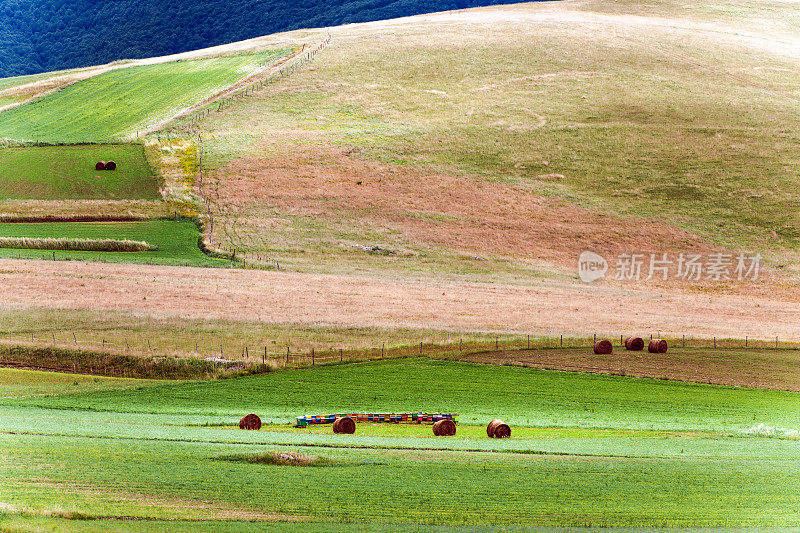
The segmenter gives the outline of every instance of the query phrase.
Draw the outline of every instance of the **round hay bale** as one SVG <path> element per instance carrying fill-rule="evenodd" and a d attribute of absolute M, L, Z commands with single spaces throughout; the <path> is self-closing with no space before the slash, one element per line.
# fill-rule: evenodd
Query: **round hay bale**
<path fill-rule="evenodd" d="M 435 436 L 454 436 L 456 433 L 456 423 L 449 419 L 442 419 L 433 424 L 433 432 Z"/>
<path fill-rule="evenodd" d="M 352 418 L 348 417 L 339 417 L 334 421 L 333 425 L 333 429 L 334 433 L 339 434 L 354 434 L 356 429 L 356 423 Z"/>
<path fill-rule="evenodd" d="M 239 429 L 250 430 L 260 430 L 262 423 L 260 418 L 257 414 L 250 413 L 245 416 L 240 420 L 239 425 Z"/>
<path fill-rule="evenodd" d="M 638 337 L 628 337 L 625 341 L 625 349 L 632 351 L 640 351 L 644 349 L 644 342 L 642 338 Z"/>
<path fill-rule="evenodd" d="M 105 163 L 105 170 L 116 170 L 117 165 L 116 164 L 113 160 Z"/>
<path fill-rule="evenodd" d="M 498 419 L 493 419 L 487 426 L 487 436 L 491 438 L 493 438 L 494 432 L 494 428 L 498 425 L 504 423 L 502 420 Z"/>
<path fill-rule="evenodd" d="M 488 424 L 487 429 L 487 435 L 491 438 L 506 438 L 510 437 L 511 432 L 510 427 L 503 421 L 499 419 L 494 419 Z"/>
<path fill-rule="evenodd" d="M 594 345 L 594 353 L 597 354 L 607 355 L 613 353 L 613 347 L 612 343 L 608 340 L 598 340 Z"/>
<path fill-rule="evenodd" d="M 668 348 L 666 340 L 660 339 L 654 339 L 649 342 L 648 351 L 651 353 L 666 353 Z"/>
<path fill-rule="evenodd" d="M 106 162 L 102 161 L 98 161 L 95 166 L 95 170 L 101 171 L 106 169 Z"/>

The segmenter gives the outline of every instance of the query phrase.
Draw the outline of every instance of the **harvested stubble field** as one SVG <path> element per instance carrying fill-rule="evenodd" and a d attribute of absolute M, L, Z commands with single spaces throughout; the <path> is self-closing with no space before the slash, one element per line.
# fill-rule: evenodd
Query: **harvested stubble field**
<path fill-rule="evenodd" d="M 688 332 L 693 336 L 766 339 L 776 334 L 786 341 L 800 339 L 800 324 L 796 321 L 800 308 L 793 295 L 751 296 L 744 305 L 740 295 L 712 295 L 693 292 L 638 290 L 602 284 L 588 286 L 579 282 L 530 281 L 525 284 L 483 283 L 425 278 L 377 279 L 359 275 L 344 276 L 236 269 L 197 269 L 160 266 L 41 261 L 15 261 L 0 258 L 0 283 L 4 287 L 3 304 L 4 309 L 61 309 L 115 311 L 132 317 L 150 316 L 157 319 L 227 320 L 312 327 L 444 330 L 454 332 L 489 332 L 545 335 L 548 330 L 576 335 L 614 335 L 620 332 L 658 330 L 672 338 Z M 142 236 L 138 239 L 159 244 L 161 254 L 171 244 Z"/>
<path fill-rule="evenodd" d="M 163 520 L 212 519 L 217 530 L 239 530 L 243 521 L 256 520 L 262 529 L 290 529 L 294 520 L 307 529 L 336 526 L 338 530 L 420 530 L 447 525 L 455 531 L 528 524 L 547 526 L 737 527 L 797 526 L 797 435 L 786 429 L 798 415 L 797 393 L 732 388 L 416 359 L 292 371 L 212 382 L 173 384 L 104 392 L 105 383 L 88 384 L 97 391 L 74 394 L 75 385 L 55 379 L 36 397 L 20 393 L 17 383 L 32 380 L 28 371 L 8 371 L 0 384 L 0 464 L 5 472 L 0 524 L 52 524 L 80 526 L 84 518 L 106 527 L 116 524 L 114 517 L 149 518 L 148 527 L 167 527 Z M 331 406 L 369 411 L 408 407 L 459 411 L 462 420 L 455 438 L 433 438 L 429 426 L 361 425 L 355 435 L 332 435 L 330 427 L 302 431 L 283 425 L 296 414 L 330 410 Z M 272 452 L 304 454 L 320 466 L 261 464 L 247 459 Z M 483 424 L 500 413 L 514 428 L 511 439 L 487 439 Z M 242 414 L 253 411 L 272 424 L 259 431 L 233 430 Z M 29 426 L 31 417 L 39 421 L 34 432 Z"/>
<path fill-rule="evenodd" d="M 153 174 L 141 145 L 120 144 L 116 145 L 100 145 L 39 146 L 0 148 L 0 201 L 17 200 L 61 200 L 72 199 L 123 200 L 160 200 L 159 181 Z M 95 162 L 113 160 L 117 163 L 117 170 L 106 172 L 95 171 Z"/>

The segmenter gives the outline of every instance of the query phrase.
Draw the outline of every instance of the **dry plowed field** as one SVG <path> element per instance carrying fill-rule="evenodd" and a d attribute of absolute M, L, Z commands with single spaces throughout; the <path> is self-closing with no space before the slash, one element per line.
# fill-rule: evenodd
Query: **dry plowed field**
<path fill-rule="evenodd" d="M 34 308 L 112 310 L 143 316 L 242 320 L 286 324 L 435 329 L 470 331 L 548 332 L 618 334 L 629 331 L 657 331 L 669 335 L 692 334 L 710 336 L 774 338 L 776 334 L 787 340 L 800 337 L 800 302 L 751 296 L 744 302 L 741 296 L 635 290 L 622 287 L 548 281 L 519 285 L 413 279 L 378 279 L 355 276 L 321 275 L 234 269 L 206 269 L 136 265 L 35 261 L 0 260 L 0 284 L 4 309 Z"/>

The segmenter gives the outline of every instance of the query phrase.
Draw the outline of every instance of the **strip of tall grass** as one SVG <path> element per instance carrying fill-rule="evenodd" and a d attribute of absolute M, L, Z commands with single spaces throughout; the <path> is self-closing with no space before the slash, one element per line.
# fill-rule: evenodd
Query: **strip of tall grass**
<path fill-rule="evenodd" d="M 245 369 L 242 365 L 228 364 L 221 365 L 217 363 L 196 358 L 146 357 L 50 347 L 14 346 L 0 346 L 0 366 L 26 368 L 83 374 L 146 379 L 177 379 L 182 380 L 223 378 L 249 374 L 270 372 L 272 368 L 268 365 L 250 365 Z"/>
<path fill-rule="evenodd" d="M 81 251 L 116 252 L 138 252 L 157 251 L 159 248 L 144 241 L 121 240 L 111 239 L 85 239 L 63 238 L 40 238 L 18 237 L 0 237 L 0 248 L 48 250 Z"/>

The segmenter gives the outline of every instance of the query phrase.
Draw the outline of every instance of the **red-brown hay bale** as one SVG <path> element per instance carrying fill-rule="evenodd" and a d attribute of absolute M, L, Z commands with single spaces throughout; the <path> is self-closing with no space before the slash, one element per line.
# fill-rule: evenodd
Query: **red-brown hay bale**
<path fill-rule="evenodd" d="M 449 419 L 442 419 L 433 424 L 433 432 L 435 436 L 454 436 L 456 433 L 456 423 Z"/>
<path fill-rule="evenodd" d="M 613 353 L 613 347 L 612 343 L 608 340 L 603 340 L 597 341 L 594 345 L 594 353 L 597 354 L 607 355 Z"/>
<path fill-rule="evenodd" d="M 493 438 L 494 432 L 494 428 L 498 425 L 504 423 L 502 420 L 498 419 L 493 419 L 487 426 L 487 436 L 491 438 Z"/>
<path fill-rule="evenodd" d="M 255 414 L 251 413 L 245 416 L 240 420 L 239 425 L 239 429 L 250 430 L 260 430 L 262 423 L 260 417 Z"/>
<path fill-rule="evenodd" d="M 354 434 L 356 429 L 356 423 L 352 418 L 348 417 L 339 417 L 334 421 L 333 425 L 333 429 L 334 433 L 341 434 Z"/>
<path fill-rule="evenodd" d="M 102 161 L 98 161 L 95 166 L 95 170 L 101 171 L 106 169 L 106 162 Z"/>
<path fill-rule="evenodd" d="M 511 431 L 509 426 L 503 421 L 499 419 L 494 419 L 488 424 L 487 429 L 487 433 L 488 437 L 493 438 L 506 438 L 510 437 Z"/>
<path fill-rule="evenodd" d="M 668 348 L 666 340 L 660 339 L 654 339 L 649 342 L 648 351 L 651 353 L 666 353 Z"/>
<path fill-rule="evenodd" d="M 511 434 L 511 430 L 509 425 L 504 423 L 497 425 L 494 431 L 494 438 L 509 438 Z"/>
<path fill-rule="evenodd" d="M 105 163 L 105 170 L 116 170 L 117 165 L 116 164 L 113 160 Z"/>
<path fill-rule="evenodd" d="M 625 349 L 632 351 L 640 351 L 644 349 L 644 342 L 642 338 L 638 337 L 628 337 L 625 341 Z"/>

